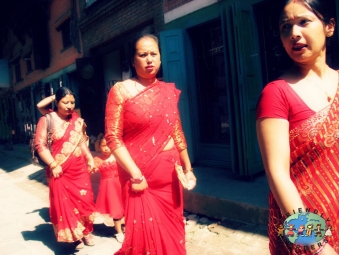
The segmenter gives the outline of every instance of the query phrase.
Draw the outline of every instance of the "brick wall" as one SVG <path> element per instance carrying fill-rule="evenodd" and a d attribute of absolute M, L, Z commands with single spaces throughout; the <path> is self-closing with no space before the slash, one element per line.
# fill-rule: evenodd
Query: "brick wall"
<path fill-rule="evenodd" d="M 123 0 L 99 1 L 95 3 L 87 8 L 85 8 L 85 0 L 79 0 L 80 16 L 79 26 L 82 36 L 84 51 L 84 55 L 90 55 L 90 49 L 102 44 L 112 41 L 114 42 L 114 38 L 118 37 L 146 24 L 152 24 L 156 34 L 163 30 L 164 25 L 163 16 L 163 5 L 162 1 L 156 0 Z"/>
<path fill-rule="evenodd" d="M 164 11 L 165 13 L 170 11 L 183 5 L 189 2 L 194 1 L 192 0 L 164 0 Z"/>
<path fill-rule="evenodd" d="M 19 84 L 14 82 L 14 90 L 16 91 L 26 87 L 68 66 L 75 63 L 75 59 L 80 57 L 81 54 L 79 54 L 76 48 L 72 46 L 66 49 L 63 49 L 62 38 L 61 32 L 57 30 L 58 26 L 68 19 L 72 15 L 71 6 L 71 0 L 60 0 L 56 1 L 51 1 L 49 12 L 50 17 L 48 23 L 48 38 L 50 57 L 49 67 L 45 69 L 37 69 L 34 65 L 34 54 L 31 54 L 33 72 L 26 73 L 26 66 L 23 57 L 30 57 L 28 56 L 21 56 L 21 66 L 22 80 Z M 26 49 L 26 45 L 32 47 L 32 38 L 26 38 L 28 44 L 21 46 L 23 52 L 29 52 L 34 50 Z"/>
<path fill-rule="evenodd" d="M 50 30 L 51 59 L 51 66 L 57 69 L 61 69 L 75 62 L 75 60 L 79 55 L 76 48 L 73 46 L 64 49 L 62 41 L 62 34 L 60 30 L 58 32 L 58 27 L 71 17 L 72 13 L 71 4 L 71 0 L 59 0 L 57 1 L 52 1 L 50 9 L 51 15 L 49 24 Z"/>

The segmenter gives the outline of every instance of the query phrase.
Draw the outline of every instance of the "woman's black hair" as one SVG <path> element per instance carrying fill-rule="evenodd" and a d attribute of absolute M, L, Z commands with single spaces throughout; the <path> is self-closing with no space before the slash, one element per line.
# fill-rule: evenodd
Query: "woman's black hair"
<path fill-rule="evenodd" d="M 75 99 L 75 95 L 69 88 L 65 87 L 61 87 L 57 89 L 55 93 L 55 100 L 57 103 L 63 98 L 68 95 L 72 95 Z M 57 109 L 57 105 L 56 103 L 54 110 L 56 111 Z"/>
<path fill-rule="evenodd" d="M 323 21 L 325 25 L 327 25 L 331 23 L 331 19 L 335 17 L 335 4 L 333 0 L 279 0 L 280 12 L 281 12 L 286 5 L 293 1 L 299 2 L 304 4 L 311 9 L 314 14 L 322 21 Z"/>
<path fill-rule="evenodd" d="M 160 50 L 159 44 L 159 40 L 158 40 L 157 36 L 154 35 L 149 33 L 140 33 L 142 34 L 137 34 L 137 35 L 131 43 L 130 50 L 130 60 L 132 65 L 133 61 L 133 60 L 135 56 L 136 52 L 136 45 L 138 41 L 144 38 L 150 38 L 154 40 L 157 44 Z"/>

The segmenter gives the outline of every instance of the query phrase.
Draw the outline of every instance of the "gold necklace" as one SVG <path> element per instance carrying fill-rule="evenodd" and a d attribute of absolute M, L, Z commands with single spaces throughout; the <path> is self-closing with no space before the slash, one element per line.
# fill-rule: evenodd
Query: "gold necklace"
<path fill-rule="evenodd" d="M 332 97 L 330 96 L 329 95 L 323 88 L 312 81 L 304 75 L 303 75 L 292 67 L 291 69 L 297 74 L 302 77 L 308 81 L 312 84 L 319 88 L 326 96 L 327 97 L 327 101 L 330 102 L 332 101 Z"/>

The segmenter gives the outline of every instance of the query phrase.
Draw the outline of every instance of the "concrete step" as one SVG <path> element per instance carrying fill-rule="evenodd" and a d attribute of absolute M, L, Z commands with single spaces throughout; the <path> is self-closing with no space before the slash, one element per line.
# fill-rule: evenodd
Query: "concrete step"
<path fill-rule="evenodd" d="M 266 177 L 264 173 L 256 177 L 250 181 L 247 181 L 234 177 L 232 173 L 223 169 L 203 167 L 194 167 L 196 177 L 198 179 L 196 188 L 191 191 L 185 191 L 184 194 L 185 209 L 191 212 L 208 216 L 209 217 L 221 219 L 226 218 L 249 223 L 267 225 L 268 217 L 268 198 L 269 188 Z"/>

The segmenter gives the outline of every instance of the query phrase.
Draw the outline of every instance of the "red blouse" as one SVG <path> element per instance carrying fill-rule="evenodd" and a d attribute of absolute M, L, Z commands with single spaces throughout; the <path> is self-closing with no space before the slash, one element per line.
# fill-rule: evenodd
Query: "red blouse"
<path fill-rule="evenodd" d="M 125 146 L 124 139 L 123 139 L 126 134 L 127 130 L 139 129 L 141 133 L 145 124 L 153 121 L 147 118 L 146 114 L 149 110 L 146 108 L 137 113 L 134 112 L 129 114 L 130 117 L 128 119 L 124 116 L 128 111 L 125 107 L 125 102 L 130 99 L 134 97 L 129 92 L 122 82 L 118 82 L 112 88 L 109 93 L 107 101 L 105 123 L 106 135 L 105 137 L 108 145 L 112 151 L 122 146 Z M 173 138 L 176 148 L 181 151 L 187 148 L 187 144 L 182 128 L 181 122 L 178 114 L 178 117 L 173 125 L 173 129 L 171 134 L 171 138 Z M 177 96 L 180 94 L 179 90 L 175 89 Z M 148 107 L 155 107 L 152 102 Z M 163 84 L 161 81 L 156 84 L 152 86 L 159 84 Z M 134 115 L 134 119 L 130 118 Z M 156 102 L 160 103 L 161 106 L 161 102 Z"/>
<path fill-rule="evenodd" d="M 305 103 L 299 96 L 291 87 L 285 80 L 275 80 L 275 81 L 268 83 L 260 95 L 256 111 L 257 119 L 262 118 L 279 118 L 288 120 L 290 125 L 289 129 L 291 130 L 298 126 L 304 121 L 316 113 L 305 104 Z"/>

